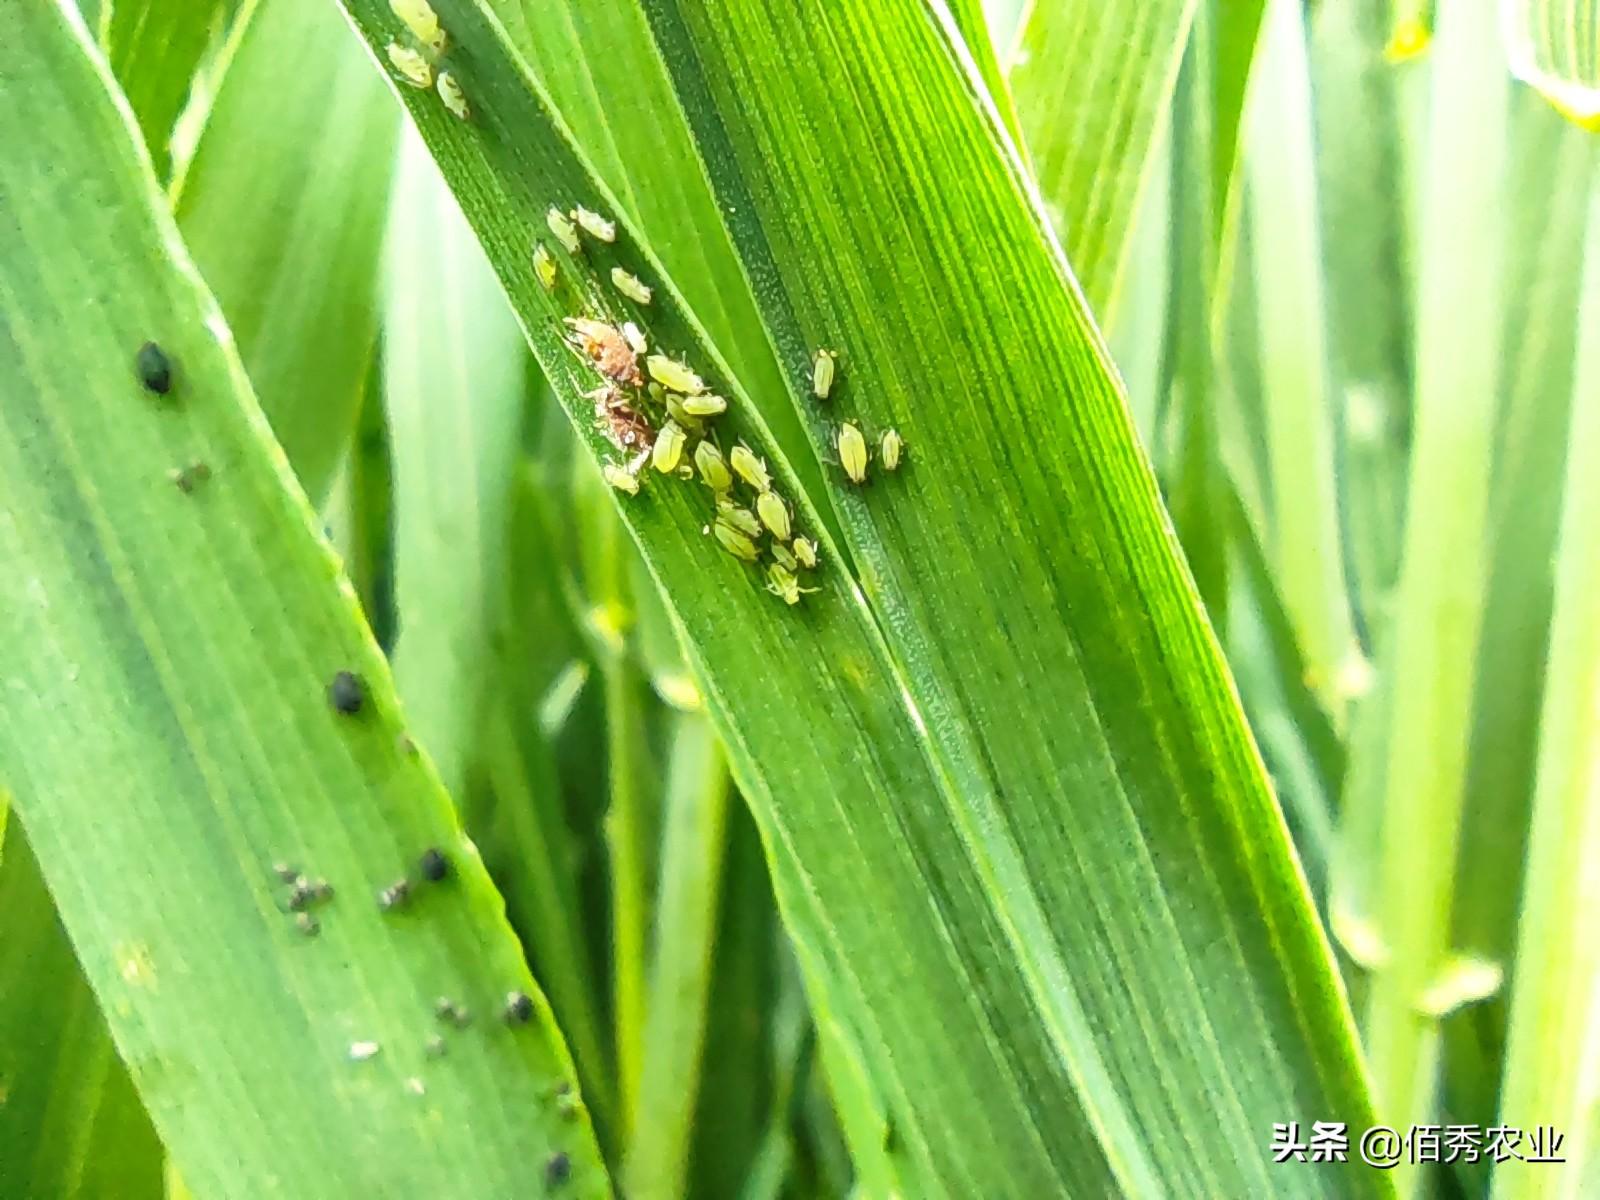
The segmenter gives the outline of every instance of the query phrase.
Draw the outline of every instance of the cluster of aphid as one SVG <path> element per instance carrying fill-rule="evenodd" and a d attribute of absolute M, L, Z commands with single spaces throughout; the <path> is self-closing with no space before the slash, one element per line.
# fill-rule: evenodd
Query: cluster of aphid
<path fill-rule="evenodd" d="M 840 465 L 850 482 L 857 485 L 865 484 L 871 455 L 866 437 L 855 423 L 845 421 L 835 435 L 835 447 Z M 814 354 L 812 370 L 812 393 L 817 400 L 826 401 L 830 396 L 836 372 L 837 357 L 833 351 L 820 349 Z M 899 468 L 905 451 L 904 442 L 897 430 L 891 428 L 884 431 L 879 439 L 878 451 L 880 463 L 886 471 L 893 472 Z"/>
<path fill-rule="evenodd" d="M 727 553 L 754 566 L 763 563 L 766 588 L 791 606 L 814 589 L 803 586 L 804 572 L 817 568 L 817 542 L 796 533 L 790 505 L 776 490 L 766 462 L 742 442 L 724 454 L 712 427 L 729 406 L 688 364 L 651 350 L 645 335 L 633 320 L 617 324 L 589 317 L 567 317 L 566 341 L 601 375 L 601 385 L 584 396 L 593 402 L 597 426 L 626 459 L 604 465 L 603 476 L 614 489 L 637 496 L 647 467 L 664 477 L 700 481 L 712 492 L 716 513 L 704 529 Z M 547 213 L 547 227 L 558 244 L 575 259 L 582 255 L 584 235 L 606 244 L 616 241 L 615 223 L 581 206 L 566 212 L 554 206 Z M 609 274 L 615 291 L 642 308 L 651 304 L 654 290 L 622 267 L 614 267 Z M 552 292 L 559 284 L 559 270 L 549 247 L 540 241 L 533 250 L 533 267 L 540 285 Z"/>
<path fill-rule="evenodd" d="M 297 930 L 310 938 L 318 934 L 322 926 L 315 912 L 335 899 L 334 887 L 324 878 L 312 878 L 286 861 L 273 864 L 272 873 L 288 890 L 283 899 L 283 910 L 294 915 Z M 140 383 L 150 394 L 166 397 L 174 390 L 175 366 L 166 352 L 155 342 L 145 342 L 137 351 L 133 365 Z M 341 717 L 357 718 L 366 707 L 366 688 L 359 676 L 348 670 L 339 670 L 325 688 L 328 705 Z M 451 873 L 450 861 L 441 849 L 429 847 L 418 858 L 417 873 L 424 884 L 443 883 Z M 526 1024 L 536 1012 L 532 998 L 520 989 L 506 993 L 501 1012 L 503 1020 L 512 1027 Z M 406 905 L 414 887 L 408 874 L 379 890 L 376 902 L 385 913 Z M 186 493 L 211 477 L 210 469 L 202 461 L 169 473 L 179 488 Z M 557 1150 L 545 1162 L 546 1183 L 553 1187 L 564 1183 L 572 1172 L 568 1153 Z M 468 1010 L 444 998 L 436 1003 L 435 1016 L 456 1028 L 464 1028 L 470 1021 Z M 557 1110 L 566 1120 L 576 1117 L 579 1102 L 564 1081 L 556 1091 Z M 381 1053 L 378 1041 L 357 1040 L 349 1045 L 348 1056 L 352 1062 L 366 1061 Z M 431 1058 L 445 1053 L 444 1040 L 435 1034 L 426 1045 Z M 422 1094 L 422 1080 L 413 1077 L 406 1082 L 411 1091 Z M 409 748 L 409 739 L 402 738 L 402 744 Z"/>
<path fill-rule="evenodd" d="M 390 0 L 390 7 L 418 44 L 414 48 L 393 40 L 386 46 L 386 55 L 403 82 L 420 90 L 435 90 L 446 109 L 461 120 L 470 119 L 471 111 L 458 81 L 449 71 L 436 68 L 448 45 L 448 37 L 427 0 Z"/>

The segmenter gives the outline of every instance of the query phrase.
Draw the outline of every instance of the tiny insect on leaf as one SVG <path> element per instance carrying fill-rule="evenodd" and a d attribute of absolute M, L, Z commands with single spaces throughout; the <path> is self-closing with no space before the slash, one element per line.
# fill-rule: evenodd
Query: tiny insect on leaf
<path fill-rule="evenodd" d="M 335 675 L 329 685 L 327 693 L 330 704 L 338 712 L 344 715 L 355 715 L 361 712 L 364 702 L 364 687 L 359 677 L 347 670 L 342 670 Z"/>
<path fill-rule="evenodd" d="M 558 268 L 547 247 L 542 243 L 536 243 L 533 253 L 533 266 L 536 277 L 543 288 L 548 291 L 553 290 L 557 282 Z"/>
<path fill-rule="evenodd" d="M 759 491 L 767 491 L 770 487 L 770 477 L 764 462 L 747 447 L 741 443 L 733 448 L 729 457 L 731 467 L 744 480 Z"/>
<path fill-rule="evenodd" d="M 691 396 L 706 391 L 706 386 L 698 374 L 682 363 L 662 355 L 651 355 L 646 363 L 650 376 L 666 388 L 684 395 Z"/>
<path fill-rule="evenodd" d="M 623 467 L 608 463 L 602 469 L 603 478 L 612 488 L 630 495 L 637 495 L 640 489 L 638 478 Z"/>
<path fill-rule="evenodd" d="M 722 396 L 707 392 L 686 397 L 682 402 L 682 406 L 689 415 L 699 418 L 713 417 L 726 412 L 728 402 Z"/>
<path fill-rule="evenodd" d="M 425 0 L 390 0 L 390 8 L 402 21 L 417 39 L 436 53 L 442 52 L 446 43 L 446 38 L 435 12 Z"/>
<path fill-rule="evenodd" d="M 716 520 L 743 533 L 753 539 L 761 536 L 762 526 L 756 515 L 749 510 L 726 500 L 719 500 Z"/>
<path fill-rule="evenodd" d="M 547 227 L 560 244 L 571 254 L 578 254 L 581 249 L 581 243 L 576 226 L 569 217 L 556 207 L 551 207 L 546 214 Z"/>
<path fill-rule="evenodd" d="M 459 119 L 464 121 L 470 118 L 471 112 L 465 96 L 456 79 L 447 72 L 440 72 L 437 78 L 437 91 L 446 108 Z"/>
<path fill-rule="evenodd" d="M 791 531 L 791 519 L 789 509 L 783 500 L 773 490 L 762 491 L 757 500 L 756 510 L 762 524 L 780 541 L 788 541 Z"/>
<path fill-rule="evenodd" d="M 136 354 L 136 370 L 142 385 L 150 392 L 166 396 L 170 391 L 172 384 L 172 364 L 166 353 L 154 342 L 145 342 Z"/>
<path fill-rule="evenodd" d="M 433 71 L 431 66 L 421 54 L 413 49 L 391 42 L 386 46 L 386 54 L 391 64 L 405 82 L 416 88 L 425 90 L 433 86 Z"/>
<path fill-rule="evenodd" d="M 814 396 L 820 400 L 827 399 L 830 394 L 835 377 L 836 357 L 833 352 L 825 349 L 818 349 L 814 355 L 812 374 L 812 388 Z"/>
<path fill-rule="evenodd" d="M 703 481 L 716 492 L 724 492 L 732 487 L 733 478 L 721 453 L 715 445 L 708 441 L 700 441 L 694 452 L 694 463 Z"/>
<path fill-rule="evenodd" d="M 792 549 L 795 557 L 801 565 L 807 568 L 815 568 L 818 562 L 818 554 L 817 545 L 814 540 L 803 537 L 796 537 L 793 542 Z"/>
<path fill-rule="evenodd" d="M 616 238 L 616 227 L 615 223 L 588 209 L 578 205 L 573 214 L 582 229 L 598 240 L 609 243 L 614 242 Z"/>
<path fill-rule="evenodd" d="M 613 284 L 621 294 L 641 305 L 650 305 L 654 290 L 646 285 L 631 273 L 620 267 L 612 267 L 611 276 Z"/>
<path fill-rule="evenodd" d="M 895 429 L 888 429 L 882 435 L 880 441 L 880 459 L 885 471 L 896 471 L 901 462 L 904 450 L 904 441 Z"/>
<path fill-rule="evenodd" d="M 756 562 L 759 557 L 759 551 L 753 540 L 744 533 L 719 519 L 712 525 L 713 534 L 719 543 L 729 554 L 748 562 Z"/>
<path fill-rule="evenodd" d="M 792 573 L 798 569 L 798 561 L 790 549 L 780 542 L 774 542 L 770 548 L 774 561 Z"/>
<path fill-rule="evenodd" d="M 679 466 L 687 437 L 685 432 L 675 421 L 668 421 L 658 434 L 652 452 L 652 464 L 657 471 L 663 473 L 671 473 Z"/>
<path fill-rule="evenodd" d="M 644 354 L 648 348 L 648 343 L 644 334 L 634 322 L 630 321 L 623 324 L 622 331 L 624 338 L 635 354 Z"/>
<path fill-rule="evenodd" d="M 864 483 L 868 469 L 869 454 L 866 442 L 860 430 L 853 423 L 845 422 L 837 434 L 837 448 L 841 465 L 850 481 L 857 484 Z"/>

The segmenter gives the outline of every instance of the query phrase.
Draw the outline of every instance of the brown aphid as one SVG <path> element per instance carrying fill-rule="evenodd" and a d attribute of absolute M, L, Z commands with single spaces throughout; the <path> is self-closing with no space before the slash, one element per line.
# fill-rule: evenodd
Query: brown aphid
<path fill-rule="evenodd" d="M 211 470 L 208 464 L 197 460 L 186 468 L 169 470 L 169 477 L 178 489 L 188 495 L 211 477 Z"/>
<path fill-rule="evenodd" d="M 656 431 L 649 421 L 631 405 L 623 392 L 614 384 L 609 384 L 585 395 L 594 401 L 596 419 L 600 429 L 615 446 L 627 452 L 648 451 L 654 446 Z"/>
<path fill-rule="evenodd" d="M 573 330 L 568 335 L 568 341 L 588 357 L 602 374 L 616 383 L 637 387 L 642 383 L 642 376 L 638 366 L 636 353 L 621 330 L 607 323 L 587 318 L 566 318 L 566 324 Z"/>

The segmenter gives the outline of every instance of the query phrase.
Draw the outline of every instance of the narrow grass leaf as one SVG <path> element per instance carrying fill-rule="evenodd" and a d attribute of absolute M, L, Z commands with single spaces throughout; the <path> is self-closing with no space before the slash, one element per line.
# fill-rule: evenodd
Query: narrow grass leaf
<path fill-rule="evenodd" d="M 586 1122 L 566 1119 L 555 1090 L 572 1079 L 570 1062 L 540 999 L 519 1028 L 492 1018 L 510 989 L 536 994 L 494 893 L 426 760 L 407 751 L 390 677 L 302 496 L 271 443 L 220 314 L 183 249 L 127 110 L 73 10 L 42 4 L 20 10 L 18 51 L 0 60 L 0 202 L 15 226 L 0 248 L 0 367 L 22 388 L 0 416 L 1 648 L 10 674 L 0 735 L 4 779 L 119 1050 L 178 1170 L 200 1196 L 416 1193 L 520 1194 L 551 1153 L 570 1154 L 572 1195 L 610 1195 Z M 486 1018 L 450 1036 L 445 1058 L 430 1058 L 434 996 L 456 994 Z M 298 928 L 279 860 L 335 889 L 314 907 L 316 934 Z M 423 885 L 416 864 L 427 846 L 444 848 L 451 870 L 445 882 Z M 416 892 L 407 911 L 380 912 L 376 893 L 406 875 Z M 135 366 L 145 341 L 159 342 L 169 370 L 165 394 L 151 351 Z M 360 677 L 359 690 L 329 687 L 341 669 Z M 179 487 L 168 471 L 207 463 Z"/>
<path fill-rule="evenodd" d="M 167 179 L 171 163 L 171 137 L 207 50 L 217 41 L 238 4 L 235 0 L 106 0 L 108 24 L 103 42 L 113 71 L 133 111 L 153 161 L 158 178 Z"/>
<path fill-rule="evenodd" d="M 324 497 L 353 432 L 378 329 L 378 266 L 398 121 L 332 4 L 257 0 L 240 17 L 196 152 L 176 190 L 175 207 L 182 233 L 235 334 L 253 386 L 298 477 L 313 501 Z"/>

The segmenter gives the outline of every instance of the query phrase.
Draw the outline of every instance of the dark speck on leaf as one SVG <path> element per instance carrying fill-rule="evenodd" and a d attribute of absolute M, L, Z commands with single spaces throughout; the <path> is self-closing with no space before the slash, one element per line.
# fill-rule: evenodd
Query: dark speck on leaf
<path fill-rule="evenodd" d="M 449 873 L 449 862 L 442 852 L 436 848 L 430 848 L 423 855 L 420 861 L 420 871 L 424 878 L 433 882 L 443 881 Z"/>
<path fill-rule="evenodd" d="M 151 392 L 164 395 L 170 391 L 172 383 L 172 364 L 165 352 L 155 342 L 146 342 L 139 350 L 136 359 L 136 366 L 142 384 Z"/>
<path fill-rule="evenodd" d="M 328 698 L 335 710 L 346 715 L 355 715 L 361 711 L 364 701 L 364 689 L 359 678 L 349 671 L 340 671 L 334 677 L 328 689 Z"/>
<path fill-rule="evenodd" d="M 521 1024 L 527 1022 L 533 1014 L 533 1004 L 531 999 L 527 994 L 520 991 L 513 991 L 507 995 L 504 1011 L 506 1021 L 511 1024 Z"/>
<path fill-rule="evenodd" d="M 565 1152 L 558 1151 L 550 1156 L 545 1165 L 545 1173 L 547 1184 L 553 1187 L 561 1185 L 567 1181 L 571 1173 L 571 1164 L 569 1155 Z"/>

